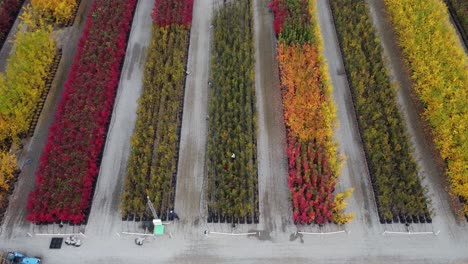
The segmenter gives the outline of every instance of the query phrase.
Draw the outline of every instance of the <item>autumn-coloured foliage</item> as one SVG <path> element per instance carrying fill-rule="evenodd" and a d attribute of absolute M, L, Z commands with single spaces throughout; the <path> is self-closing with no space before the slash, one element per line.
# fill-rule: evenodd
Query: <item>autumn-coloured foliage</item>
<path fill-rule="evenodd" d="M 335 180 L 323 144 L 319 144 L 312 141 L 302 143 L 289 134 L 287 150 L 289 170 L 288 183 L 292 195 L 293 207 L 293 219 L 295 223 L 302 224 L 306 224 L 314 222 L 318 224 L 322 224 L 331 220 L 333 211 L 335 206 L 333 202 L 334 198 L 333 192 L 335 187 Z"/>
<path fill-rule="evenodd" d="M 291 131 L 292 135 L 303 141 L 315 140 L 321 143 L 326 141 L 327 131 L 330 131 L 332 123 L 326 121 L 326 113 L 330 111 L 327 104 L 329 99 L 323 92 L 321 88 L 321 75 L 318 60 L 317 48 L 309 44 L 305 44 L 300 46 L 294 44 L 287 46 L 283 44 L 278 44 L 278 59 L 280 63 L 282 85 L 287 88 L 283 94 L 283 98 L 285 122 Z"/>
<path fill-rule="evenodd" d="M 185 78 L 190 20 L 188 20 L 182 25 L 179 20 L 165 21 L 171 23 L 162 25 L 156 21 L 162 22 L 160 17 L 153 17 L 152 39 L 148 51 L 143 82 L 143 91 L 139 101 L 138 114 L 133 135 L 131 141 L 131 151 L 127 166 L 127 174 L 121 202 L 122 217 L 128 219 L 133 215 L 137 218 L 153 217 L 148 213 L 146 203 L 149 196 L 159 217 L 165 220 L 170 209 L 174 207 L 175 190 L 177 170 L 178 153 L 184 93 Z M 171 8 L 170 13 L 175 17 L 191 18 L 187 11 L 192 9 L 192 2 L 183 2 L 191 4 L 182 9 L 174 5 L 175 1 L 171 0 L 158 0 L 155 4 L 155 11 L 162 7 Z M 173 12 L 183 12 L 178 15 Z"/>
<path fill-rule="evenodd" d="M 19 12 L 24 1 L 25 0 L 4 0 L 0 1 L 0 49 L 2 48 L 3 44 L 5 41 L 10 30 L 14 23 L 16 16 Z"/>
<path fill-rule="evenodd" d="M 190 25 L 192 18 L 193 0 L 156 0 L 152 15 L 153 21 L 157 26 L 163 27 L 175 24 L 176 25 L 181 25 L 187 28 Z"/>
<path fill-rule="evenodd" d="M 15 156 L 3 151 L 0 151 L 0 212 L 5 209 L 8 203 L 8 198 L 11 187 L 12 181 L 14 178 L 14 174 L 16 170 L 16 158 Z"/>
<path fill-rule="evenodd" d="M 331 3 L 336 28 L 353 99 L 368 165 L 378 211 L 381 222 L 399 221 L 414 216 L 420 217 L 429 215 L 427 196 L 418 177 L 417 167 L 411 152 L 411 146 L 407 132 L 405 122 L 398 108 L 395 87 L 391 84 L 389 76 L 385 68 L 381 47 L 373 26 L 371 17 L 365 0 L 336 0 Z"/>
<path fill-rule="evenodd" d="M 148 194 L 153 203 L 159 217 L 166 218 L 167 213 L 174 205 L 179 135 L 181 125 L 185 78 L 186 54 L 188 47 L 188 29 L 177 25 L 162 27 L 154 26 L 151 45 L 148 49 L 148 54 L 143 85 L 143 93 L 139 100 L 138 116 L 131 142 L 132 148 L 127 167 L 127 174 L 121 207 L 124 218 L 134 213 L 137 217 L 149 217 L 146 204 Z"/>
<path fill-rule="evenodd" d="M 40 19 L 33 19 L 35 11 L 31 6 L 25 8 L 23 14 L 20 18 L 20 22 L 17 32 L 14 37 L 12 52 L 8 59 L 4 73 L 0 73 L 0 156 L 1 160 L 0 177 L 0 183 L 2 187 L 0 190 L 0 210 L 8 205 L 8 197 L 7 193 L 12 183 L 11 180 L 19 170 L 16 167 L 16 157 L 10 154 L 10 149 L 12 145 L 20 146 L 20 138 L 25 137 L 32 125 L 34 116 L 38 110 L 38 105 L 41 101 L 46 89 L 46 79 L 52 75 L 51 70 L 52 63 L 56 53 L 56 46 L 52 37 L 52 28 L 46 24 Z M 13 3 L 10 1 L 2 1 L 0 5 L 8 3 Z"/>
<path fill-rule="evenodd" d="M 45 79 L 49 73 L 50 66 L 55 55 L 56 47 L 54 41 L 51 37 L 51 28 L 45 26 L 41 27 L 34 31 L 24 31 L 20 25 L 20 29 L 15 36 L 14 47 L 14 51 L 8 59 L 5 74 L 0 73 L 0 142 L 7 140 L 11 140 L 15 141 L 19 139 L 20 135 L 26 133 L 29 127 L 33 113 L 45 88 Z"/>
<path fill-rule="evenodd" d="M 454 194 L 463 198 L 465 202 L 464 214 L 468 214 L 468 108 L 467 100 L 468 96 L 468 57 L 462 47 L 454 29 L 450 22 L 447 7 L 439 0 L 384 0 L 396 31 L 406 64 L 411 72 L 413 87 L 425 107 L 424 116 L 431 125 L 435 144 L 447 165 L 447 174 L 451 184 L 451 189 Z"/>
<path fill-rule="evenodd" d="M 296 224 L 308 224 L 313 223 L 322 224 L 333 221 L 338 224 L 343 224 L 352 220 L 353 214 L 344 214 L 344 194 L 338 200 L 340 207 L 335 209 L 334 191 L 339 167 L 335 144 L 333 140 L 333 128 L 335 124 L 335 107 L 331 98 L 331 87 L 327 73 L 328 68 L 321 54 L 323 52 L 321 36 L 318 26 L 315 22 L 315 1 L 308 1 L 274 0 L 270 5 L 275 15 L 275 30 L 279 37 L 278 52 L 278 59 L 281 77 L 284 116 L 288 134 L 287 154 L 288 158 L 288 184 L 291 192 L 293 205 L 293 219 Z"/>
<path fill-rule="evenodd" d="M 275 32 L 279 37 L 279 42 L 289 44 L 293 42 L 301 44 L 314 41 L 314 28 L 311 23 L 311 18 L 312 20 L 310 9 L 309 0 L 274 0 L 270 3 L 270 7 L 275 14 L 274 21 L 274 28 Z"/>
<path fill-rule="evenodd" d="M 32 0 L 32 5 L 36 8 L 41 12 L 42 12 L 46 19 L 59 23 L 65 22 L 69 20 L 73 17 L 73 13 L 74 13 L 77 6 L 77 0 Z"/>
<path fill-rule="evenodd" d="M 119 81 L 120 69 L 126 50 L 127 37 L 131 26 L 136 0 L 94 0 L 74 59 L 56 115 L 55 120 L 50 129 L 46 145 L 41 156 L 39 168 L 37 172 L 37 188 L 30 194 L 27 207 L 29 212 L 27 219 L 33 222 L 52 222 L 58 220 L 80 223 L 84 221 L 88 210 L 93 193 L 93 188 L 99 169 L 99 157 L 105 141 L 106 131 L 113 106 L 117 86 Z"/>

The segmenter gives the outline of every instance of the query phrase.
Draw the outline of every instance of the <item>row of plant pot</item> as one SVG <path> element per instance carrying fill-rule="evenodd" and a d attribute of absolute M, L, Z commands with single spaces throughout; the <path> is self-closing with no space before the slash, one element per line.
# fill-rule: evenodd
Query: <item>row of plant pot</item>
<path fill-rule="evenodd" d="M 62 56 L 62 51 L 61 49 L 57 50 L 57 51 L 52 64 L 51 63 L 49 73 L 45 81 L 46 81 L 45 88 L 42 92 L 40 99 L 32 116 L 29 129 L 28 130 L 27 135 L 28 137 L 32 137 L 34 133 L 39 118 L 50 90 Z"/>
<path fill-rule="evenodd" d="M 174 208 L 174 201 L 179 154 L 184 101 L 189 39 L 189 29 L 184 26 L 173 24 L 166 26 L 160 26 L 154 21 L 152 40 L 148 50 L 143 81 L 143 91 L 140 97 L 136 122 L 131 141 L 131 152 L 127 166 L 127 173 L 124 191 L 121 201 L 122 216 L 125 218 L 128 214 L 145 215 L 147 210 L 147 196 L 149 196 L 158 214 Z"/>
<path fill-rule="evenodd" d="M 148 213 L 142 214 L 144 215 L 130 213 L 123 216 L 121 217 L 122 221 L 127 221 L 131 222 L 133 221 L 137 222 L 144 221 L 150 221 L 155 218 L 150 214 Z M 161 221 L 168 221 L 173 220 L 171 216 L 170 215 L 169 210 L 164 211 L 166 212 L 160 213 L 162 212 L 157 212 L 157 215 Z"/>
<path fill-rule="evenodd" d="M 36 174 L 37 180 L 37 187 L 30 194 L 27 206 L 29 212 L 27 220 L 34 223 L 38 222 L 71 221 L 77 224 L 86 223 L 90 212 L 106 138 L 124 59 L 131 27 L 136 8 L 137 0 L 118 0 L 111 3 L 101 0 L 95 0 L 92 5 L 90 14 L 87 18 L 85 28 L 78 44 L 78 48 L 66 82 L 64 91 L 56 113 L 54 122 L 50 127 L 47 143 L 41 156 L 39 168 Z M 103 43 L 113 43 L 116 45 L 103 45 Z M 100 60 L 101 64 L 96 64 L 95 60 Z"/>
<path fill-rule="evenodd" d="M 379 221 L 381 224 L 385 224 L 398 223 L 404 224 L 409 223 L 407 224 L 415 223 L 415 224 L 419 223 L 423 224 L 424 223 L 432 223 L 432 218 L 430 214 L 418 215 L 404 215 L 402 214 L 398 215 L 394 215 L 393 218 L 386 218 L 380 214 L 379 215 Z"/>
<path fill-rule="evenodd" d="M 221 217 L 239 218 L 248 215 L 259 215 L 258 196 L 258 177 L 256 151 L 256 136 L 257 132 L 255 99 L 253 31 L 252 27 L 253 19 L 251 1 L 242 0 L 233 2 L 226 2 L 215 12 L 212 24 L 214 28 L 212 43 L 213 47 L 211 57 L 211 70 L 209 86 L 208 127 L 208 138 L 206 152 L 207 182 L 207 194 L 208 208 L 209 212 L 217 212 L 216 216 L 210 213 L 207 220 L 218 222 Z"/>
<path fill-rule="evenodd" d="M 236 217 L 226 216 L 213 211 L 209 209 L 208 212 L 207 222 L 210 223 L 225 223 L 246 224 L 258 224 L 259 222 L 259 215 L 256 213 L 252 213 L 254 214 L 249 213 L 244 217 Z"/>
<path fill-rule="evenodd" d="M 74 8 L 72 17 L 67 21 L 61 25 L 59 26 L 62 27 L 68 27 L 73 26 L 75 20 L 80 6 L 82 0 L 77 0 L 75 8 Z"/>
<path fill-rule="evenodd" d="M 392 84 L 384 62 L 383 50 L 374 27 L 367 2 L 363 0 L 337 0 L 330 3 L 335 27 L 345 68 L 346 77 L 349 81 L 352 100 L 356 114 L 358 127 L 362 141 L 378 211 L 385 221 L 389 221 L 400 214 L 429 215 L 428 205 L 430 201 L 427 197 L 427 189 L 423 187 L 418 175 L 418 169 L 413 156 L 410 138 L 408 134 L 406 124 L 398 106 L 395 88 Z"/>

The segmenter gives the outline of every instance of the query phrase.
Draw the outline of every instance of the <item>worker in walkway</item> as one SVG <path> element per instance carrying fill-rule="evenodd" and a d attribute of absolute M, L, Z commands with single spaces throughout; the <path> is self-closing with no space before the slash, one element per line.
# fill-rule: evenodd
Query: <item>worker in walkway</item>
<path fill-rule="evenodd" d="M 170 210 L 169 215 L 169 219 L 173 220 L 178 219 L 176 220 L 180 220 L 178 215 L 172 210 Z"/>

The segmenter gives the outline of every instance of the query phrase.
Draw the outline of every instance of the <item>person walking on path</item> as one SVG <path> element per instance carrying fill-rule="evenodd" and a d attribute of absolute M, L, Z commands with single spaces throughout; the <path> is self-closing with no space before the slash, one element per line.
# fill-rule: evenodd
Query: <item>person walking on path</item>
<path fill-rule="evenodd" d="M 178 215 L 172 210 L 170 210 L 169 215 L 169 219 L 176 220 L 174 219 L 180 220 Z"/>

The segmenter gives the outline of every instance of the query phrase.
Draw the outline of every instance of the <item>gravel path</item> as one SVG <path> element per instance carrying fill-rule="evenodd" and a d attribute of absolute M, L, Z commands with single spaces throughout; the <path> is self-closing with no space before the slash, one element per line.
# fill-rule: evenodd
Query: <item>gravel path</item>
<path fill-rule="evenodd" d="M 276 41 L 272 25 L 274 20 L 268 10 L 269 0 L 255 0 L 254 5 L 255 60 L 255 80 L 257 104 L 258 126 L 257 144 L 260 220 L 259 227 L 268 233 L 278 231 L 286 232 L 286 225 L 291 223 L 292 212 L 290 200 L 290 195 L 287 183 L 286 133 L 284 124 L 278 65 L 276 58 Z"/>
<path fill-rule="evenodd" d="M 186 79 L 184 106 L 181 133 L 175 204 L 175 210 L 181 218 L 183 225 L 177 225 L 180 231 L 186 233 L 190 233 L 194 227 L 198 226 L 202 222 L 206 222 L 206 209 L 203 205 L 204 201 L 204 195 L 202 191 L 205 171 L 205 160 L 207 129 L 208 101 L 208 86 L 210 62 L 211 28 L 210 29 L 213 5 L 213 0 L 200 0 L 194 2 L 188 58 L 187 70 L 189 74 Z"/>
<path fill-rule="evenodd" d="M 144 66 L 146 59 L 146 50 L 150 43 L 151 35 L 151 27 L 152 23 L 151 14 L 154 4 L 154 0 L 140 0 L 137 6 L 128 43 L 126 55 L 118 89 L 111 121 L 106 142 L 89 220 L 86 230 L 86 235 L 108 236 L 120 230 L 121 217 L 119 207 L 121 194 L 126 173 L 127 162 L 130 151 L 130 140 L 136 120 L 137 101 L 142 91 L 142 86 Z"/>

